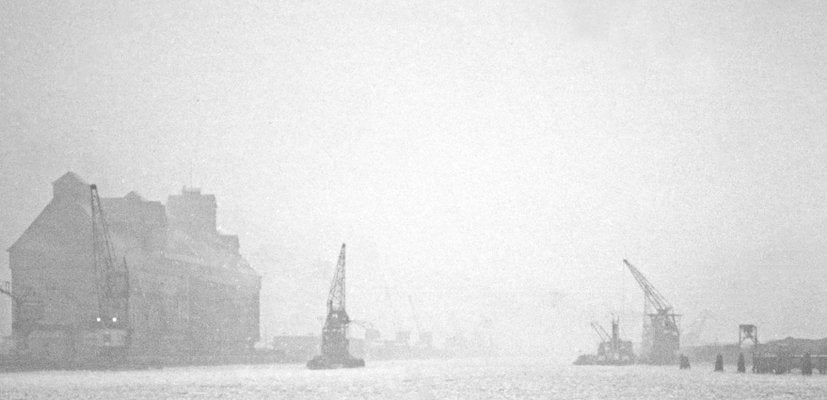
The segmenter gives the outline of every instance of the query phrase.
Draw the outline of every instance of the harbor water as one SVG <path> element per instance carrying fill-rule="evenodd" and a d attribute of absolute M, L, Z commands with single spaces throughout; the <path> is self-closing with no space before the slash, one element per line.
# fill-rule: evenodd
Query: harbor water
<path fill-rule="evenodd" d="M 513 359 L 417 360 L 371 362 L 363 369 L 310 371 L 298 364 L 188 367 L 133 371 L 45 371 L 0 374 L 0 399 L 336 399 L 675 399 L 827 399 L 827 376 L 736 374 L 733 366 L 723 373 L 712 373 L 712 365 L 693 365 L 693 369 L 683 372 L 676 367 L 632 366 L 574 366 L 542 359 Z"/>

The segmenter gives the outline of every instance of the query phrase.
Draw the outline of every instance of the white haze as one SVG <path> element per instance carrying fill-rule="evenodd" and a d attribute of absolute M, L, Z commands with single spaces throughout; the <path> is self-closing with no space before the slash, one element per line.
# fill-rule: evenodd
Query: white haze
<path fill-rule="evenodd" d="M 7 249 L 51 198 L 50 183 L 69 169 L 100 186 L 103 196 L 121 196 L 134 189 L 150 200 L 162 200 L 189 184 L 217 196 L 220 229 L 240 235 L 242 251 L 265 277 L 262 311 L 265 333 L 306 333 L 307 317 L 300 329 L 289 326 L 273 282 L 289 280 L 304 268 L 318 268 L 317 302 L 306 306 L 322 314 L 327 282 L 341 242 L 348 243 L 349 312 L 354 318 L 373 321 L 388 335 L 399 326 L 413 328 L 408 295 L 414 298 L 421 325 L 442 337 L 461 330 L 468 335 L 486 324 L 498 344 L 507 350 L 572 357 L 577 350 L 593 351 L 595 340 L 587 323 L 616 313 L 624 315 L 624 336 L 639 341 L 642 296 L 622 264 L 623 257 L 635 263 L 690 322 L 707 308 L 715 315 L 701 338 L 731 343 L 737 336 L 737 323 L 757 323 L 764 338 L 826 336 L 827 196 L 827 5 L 816 1 L 702 2 L 625 1 L 419 2 L 223 2 L 33 1 L 0 1 L 0 244 Z M 0 277 L 9 275 L 3 257 Z"/>

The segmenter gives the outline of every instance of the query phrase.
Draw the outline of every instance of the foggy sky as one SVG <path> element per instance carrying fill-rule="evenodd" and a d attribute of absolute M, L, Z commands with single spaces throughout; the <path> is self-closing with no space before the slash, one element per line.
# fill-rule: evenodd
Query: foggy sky
<path fill-rule="evenodd" d="M 819 2 L 575 2 L 398 2 L 358 1 L 336 6 L 323 2 L 224 2 L 199 0 L 174 5 L 163 2 L 0 1 L 0 244 L 7 249 L 51 199 L 51 182 L 70 169 L 100 187 L 103 196 L 121 196 L 134 189 L 150 200 L 162 200 L 189 184 L 217 196 L 220 229 L 240 235 L 243 254 L 276 254 L 292 263 L 334 262 L 341 242 L 348 243 L 349 312 L 353 318 L 375 321 L 388 335 L 395 325 L 411 325 L 407 295 L 415 297 L 421 322 L 439 335 L 475 330 L 487 316 L 499 341 L 520 351 L 532 347 L 567 357 L 576 349 L 595 351 L 588 321 L 622 313 L 624 336 L 639 342 L 642 295 L 621 262 L 627 257 L 665 294 L 688 324 L 706 308 L 713 312 L 704 340 L 735 341 L 738 323 L 757 323 L 763 338 L 827 336 L 823 307 L 827 299 L 827 119 L 824 106 L 827 102 L 827 6 Z M 296 266 L 253 265 L 267 277 Z M 7 276 L 8 256 L 3 256 L 0 277 Z M 325 291 L 321 291 L 318 312 L 323 313 Z"/>

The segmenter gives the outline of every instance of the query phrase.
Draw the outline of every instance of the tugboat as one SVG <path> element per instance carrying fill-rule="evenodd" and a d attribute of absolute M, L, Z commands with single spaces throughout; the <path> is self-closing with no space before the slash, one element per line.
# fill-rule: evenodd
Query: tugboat
<path fill-rule="evenodd" d="M 321 354 L 308 361 L 307 366 L 310 370 L 365 367 L 364 359 L 353 357 L 349 352 L 348 345 L 347 330 L 350 320 L 345 308 L 345 245 L 343 243 L 337 265 L 337 269 L 332 282 L 327 303 L 327 316 L 322 334 Z"/>
<path fill-rule="evenodd" d="M 619 318 L 612 318 L 612 332 L 611 337 L 600 324 L 596 322 L 591 323 L 592 327 L 601 339 L 601 342 L 598 347 L 597 355 L 580 355 L 574 363 L 574 365 L 627 365 L 635 363 L 635 356 L 632 349 L 632 342 L 621 340 L 619 336 Z"/>

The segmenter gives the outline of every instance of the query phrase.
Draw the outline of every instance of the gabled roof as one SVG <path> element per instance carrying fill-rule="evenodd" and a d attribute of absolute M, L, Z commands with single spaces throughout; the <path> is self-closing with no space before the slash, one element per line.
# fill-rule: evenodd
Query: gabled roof
<path fill-rule="evenodd" d="M 73 208 L 73 204 L 80 207 L 82 213 L 83 206 L 77 203 L 77 197 L 84 190 L 88 191 L 89 185 L 74 172 L 69 171 L 53 182 L 53 198 L 18 239 L 6 251 L 11 251 L 24 245 L 31 247 L 43 249 L 56 243 L 60 221 L 58 215 L 67 208 Z"/>
<path fill-rule="evenodd" d="M 69 171 L 63 175 L 59 178 L 53 182 L 53 184 L 64 183 L 74 185 L 83 185 L 88 186 L 89 184 L 81 178 L 75 173 L 71 171 Z"/>
<path fill-rule="evenodd" d="M 86 212 L 81 205 L 73 202 L 67 202 L 53 199 L 41 212 L 24 232 L 6 251 L 11 252 L 17 249 L 25 249 L 45 251 L 56 251 L 70 243 L 76 242 L 79 238 L 75 229 L 78 221 L 85 219 Z"/>

